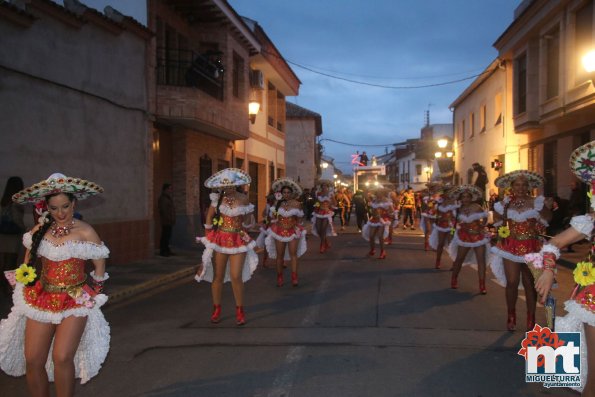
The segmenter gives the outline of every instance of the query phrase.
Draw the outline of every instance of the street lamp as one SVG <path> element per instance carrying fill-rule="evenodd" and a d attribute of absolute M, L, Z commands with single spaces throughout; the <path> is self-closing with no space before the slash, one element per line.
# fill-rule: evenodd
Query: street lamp
<path fill-rule="evenodd" d="M 322 162 L 321 165 L 322 168 L 324 169 L 328 168 L 329 164 L 326 162 Z"/>
<path fill-rule="evenodd" d="M 592 50 L 588 52 L 582 57 L 582 64 L 586 72 L 591 73 L 595 72 L 595 50 Z"/>
<path fill-rule="evenodd" d="M 430 176 L 431 170 L 429 166 L 426 166 L 424 169 L 425 174 L 426 173 L 428 183 L 430 180 Z"/>
<path fill-rule="evenodd" d="M 442 153 L 441 151 L 437 151 L 436 153 L 435 151 L 435 158 L 440 158 L 442 157 Z"/>
<path fill-rule="evenodd" d="M 259 102 L 255 100 L 251 100 L 248 105 L 249 117 L 251 123 L 254 124 L 255 122 L 256 116 L 258 113 L 260 108 L 260 104 Z"/>
<path fill-rule="evenodd" d="M 446 157 L 448 158 L 452 158 L 454 154 L 452 151 L 447 151 L 446 153 Z"/>
<path fill-rule="evenodd" d="M 443 138 L 441 140 L 440 138 L 437 142 L 438 147 L 442 149 L 446 148 L 446 147 L 448 144 L 448 140 Z"/>

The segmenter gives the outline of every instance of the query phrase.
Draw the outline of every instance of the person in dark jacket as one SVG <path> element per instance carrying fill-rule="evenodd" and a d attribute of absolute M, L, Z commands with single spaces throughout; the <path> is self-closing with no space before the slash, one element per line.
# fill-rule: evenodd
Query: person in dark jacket
<path fill-rule="evenodd" d="M 361 232 L 363 224 L 367 221 L 367 212 L 368 210 L 367 205 L 367 201 L 363 191 L 358 189 L 352 198 L 352 203 L 355 208 L 356 217 L 357 221 L 358 232 Z"/>
<path fill-rule="evenodd" d="M 173 192 L 173 186 L 168 183 L 163 183 L 162 192 L 158 200 L 158 207 L 162 230 L 161 229 L 160 248 L 160 256 L 168 257 L 169 256 L 174 255 L 169 247 L 173 226 L 174 226 L 176 217 L 174 204 L 172 196 Z"/>

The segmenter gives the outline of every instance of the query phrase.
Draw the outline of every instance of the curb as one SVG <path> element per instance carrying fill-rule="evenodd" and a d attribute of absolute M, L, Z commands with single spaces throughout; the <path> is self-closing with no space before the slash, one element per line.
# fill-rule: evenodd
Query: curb
<path fill-rule="evenodd" d="M 109 298 L 104 307 L 108 307 L 113 304 L 122 302 L 144 292 L 149 289 L 164 285 L 196 273 L 198 266 L 191 266 L 191 267 L 161 276 L 152 279 L 134 286 L 124 288 L 109 295 Z"/>

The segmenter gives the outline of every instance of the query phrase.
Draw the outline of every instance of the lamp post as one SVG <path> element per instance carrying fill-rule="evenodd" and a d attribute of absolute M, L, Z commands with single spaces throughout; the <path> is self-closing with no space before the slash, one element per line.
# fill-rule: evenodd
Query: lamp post
<path fill-rule="evenodd" d="M 260 104 L 259 102 L 255 100 L 251 100 L 248 105 L 249 117 L 251 123 L 254 124 L 256 119 L 256 115 L 258 114 L 260 108 Z"/>

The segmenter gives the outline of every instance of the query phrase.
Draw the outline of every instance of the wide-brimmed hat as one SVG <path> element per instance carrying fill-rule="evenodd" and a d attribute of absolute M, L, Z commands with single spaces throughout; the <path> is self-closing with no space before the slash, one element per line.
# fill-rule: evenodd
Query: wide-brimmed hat
<path fill-rule="evenodd" d="M 506 188 L 511 187 L 513 181 L 521 177 L 525 178 L 528 181 L 530 188 L 538 188 L 544 184 L 544 178 L 540 175 L 534 172 L 525 170 L 517 170 L 505 174 L 497 178 L 494 183 L 497 187 L 502 188 Z"/>
<path fill-rule="evenodd" d="M 595 178 L 595 140 L 581 146 L 573 151 L 569 160 L 569 164 L 571 169 L 579 179 L 586 183 L 592 183 Z"/>
<path fill-rule="evenodd" d="M 279 178 L 274 181 L 271 186 L 271 187 L 275 192 L 280 191 L 285 187 L 290 187 L 294 194 L 299 195 L 303 194 L 302 193 L 302 189 L 297 182 L 290 178 L 284 177 L 283 178 Z"/>
<path fill-rule="evenodd" d="M 251 183 L 251 177 L 244 171 L 240 169 L 236 168 L 226 168 L 214 174 L 205 181 L 204 185 L 209 188 L 214 189 L 229 187 L 233 187 L 246 185 Z"/>
<path fill-rule="evenodd" d="M 103 192 L 103 188 L 93 182 L 79 178 L 68 177 L 60 173 L 54 173 L 46 179 L 16 193 L 12 196 L 12 200 L 16 203 L 22 204 L 29 203 L 36 203 L 44 200 L 46 196 L 59 193 L 72 194 L 79 200 L 85 199 L 90 196 L 98 194 Z"/>
<path fill-rule="evenodd" d="M 448 194 L 451 198 L 458 199 L 462 193 L 468 193 L 472 195 L 472 200 L 476 200 L 482 197 L 482 193 L 479 188 L 474 185 L 467 184 L 463 185 L 457 186 L 451 189 Z"/>

